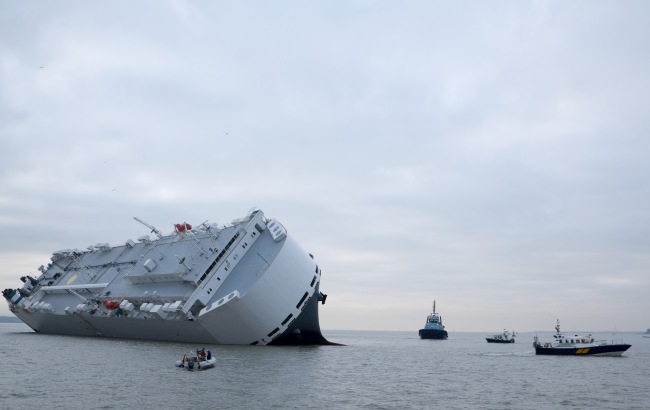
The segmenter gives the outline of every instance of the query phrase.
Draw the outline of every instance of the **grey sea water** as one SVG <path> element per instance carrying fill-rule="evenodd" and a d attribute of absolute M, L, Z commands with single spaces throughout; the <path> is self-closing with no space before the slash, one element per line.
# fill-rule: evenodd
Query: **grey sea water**
<path fill-rule="evenodd" d="M 485 334 L 451 332 L 447 341 L 419 340 L 416 332 L 325 331 L 326 338 L 347 346 L 275 347 L 265 346 L 207 346 L 141 341 L 45 335 L 33 333 L 26 325 L 2 323 L 0 327 L 0 408 L 101 409 L 294 409 L 302 408 L 369 409 L 648 409 L 650 401 L 650 340 L 637 333 L 594 333 L 597 338 L 622 338 L 633 345 L 623 357 L 555 357 L 535 356 L 532 347 L 533 333 L 519 333 L 515 344 L 502 345 L 485 343 Z M 192 372 L 173 366 L 187 350 L 203 347 L 211 350 L 218 359 L 216 368 Z M 551 332 L 540 334 L 541 339 L 550 339 Z"/>

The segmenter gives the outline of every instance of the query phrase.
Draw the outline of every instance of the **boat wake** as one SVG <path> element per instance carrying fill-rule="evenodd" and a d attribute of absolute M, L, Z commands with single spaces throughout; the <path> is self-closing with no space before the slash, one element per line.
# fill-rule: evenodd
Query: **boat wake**
<path fill-rule="evenodd" d="M 469 354 L 473 356 L 494 357 L 523 357 L 534 356 L 535 353 L 532 349 L 531 351 L 521 352 L 490 352 L 474 353 Z"/>

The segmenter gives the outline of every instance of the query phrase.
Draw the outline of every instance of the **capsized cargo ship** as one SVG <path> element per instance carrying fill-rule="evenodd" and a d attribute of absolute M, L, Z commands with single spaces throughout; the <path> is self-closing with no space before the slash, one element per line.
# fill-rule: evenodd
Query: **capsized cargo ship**
<path fill-rule="evenodd" d="M 313 257 L 298 244 L 279 221 L 266 218 L 261 210 L 254 208 L 245 216 L 225 225 L 203 223 L 196 227 L 186 223 L 175 224 L 172 234 L 164 235 L 156 228 L 139 219 L 156 237 L 145 235 L 117 246 L 101 243 L 89 246 L 86 250 L 66 249 L 54 252 L 47 266 L 40 266 L 40 277 L 22 276 L 22 287 L 2 291 L 11 311 L 37 333 L 221 344 L 254 345 L 332 344 L 323 337 L 319 323 L 318 304 L 325 304 L 327 296 L 320 291 L 321 270 Z"/>

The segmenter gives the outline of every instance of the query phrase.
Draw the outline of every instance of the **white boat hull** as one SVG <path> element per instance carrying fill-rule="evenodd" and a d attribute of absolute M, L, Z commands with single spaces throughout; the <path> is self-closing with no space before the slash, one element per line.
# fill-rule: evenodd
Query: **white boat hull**
<path fill-rule="evenodd" d="M 178 367 L 186 368 L 189 370 L 203 370 L 214 367 L 216 363 L 216 358 L 212 357 L 212 358 L 196 362 L 195 358 L 189 358 L 193 363 L 184 362 L 181 360 L 176 361 L 175 365 Z"/>

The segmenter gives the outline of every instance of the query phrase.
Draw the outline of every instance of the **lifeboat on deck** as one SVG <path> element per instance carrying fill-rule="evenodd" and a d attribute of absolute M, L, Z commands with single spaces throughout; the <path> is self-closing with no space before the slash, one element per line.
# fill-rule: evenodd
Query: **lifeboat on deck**
<path fill-rule="evenodd" d="M 112 310 L 119 308 L 120 304 L 120 302 L 114 300 L 106 299 L 103 302 L 104 305 L 107 309 Z"/>
<path fill-rule="evenodd" d="M 183 232 L 188 231 L 192 229 L 192 225 L 184 222 L 185 223 L 181 223 L 175 224 L 175 228 L 177 232 Z"/>

